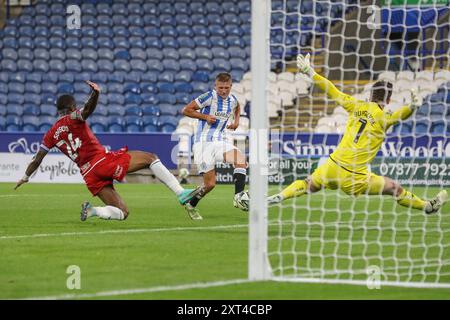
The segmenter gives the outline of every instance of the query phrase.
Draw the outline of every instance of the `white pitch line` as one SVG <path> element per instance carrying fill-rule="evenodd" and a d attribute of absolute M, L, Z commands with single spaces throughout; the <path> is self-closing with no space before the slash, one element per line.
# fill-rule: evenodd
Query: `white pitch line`
<path fill-rule="evenodd" d="M 202 227 L 185 227 L 163 228 L 132 229 L 105 230 L 101 231 L 93 232 L 74 232 L 56 233 L 36 234 L 22 235 L 4 236 L 0 236 L 0 240 L 22 239 L 33 238 L 57 237 L 62 236 L 86 236 L 107 234 L 130 233 L 170 232 L 185 231 L 193 231 L 216 230 L 229 229 L 249 227 L 247 224 L 241 224 L 239 225 L 225 225 Z"/>
<path fill-rule="evenodd" d="M 127 289 L 123 290 L 103 291 L 94 293 L 80 294 L 70 294 L 51 296 L 24 298 L 24 300 L 53 300 L 76 299 L 81 299 L 101 297 L 117 296 L 122 295 L 127 295 L 158 292 L 171 291 L 176 291 L 192 289 L 199 289 L 222 286 L 238 284 L 247 283 L 252 281 L 248 279 L 232 279 L 234 280 L 217 281 L 215 282 L 197 283 L 168 286 L 162 286 L 143 288 Z"/>

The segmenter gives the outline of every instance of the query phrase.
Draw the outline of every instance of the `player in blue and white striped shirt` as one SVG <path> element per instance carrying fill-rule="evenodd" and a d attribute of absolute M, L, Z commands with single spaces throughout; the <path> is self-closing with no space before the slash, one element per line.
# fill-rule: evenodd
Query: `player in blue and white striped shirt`
<path fill-rule="evenodd" d="M 194 161 L 198 168 L 199 173 L 202 173 L 204 182 L 198 195 L 185 205 L 186 210 L 192 219 L 202 219 L 197 209 L 195 208 L 200 199 L 214 188 L 216 183 L 215 164 L 222 162 L 231 163 L 234 167 L 233 179 L 235 183 L 235 199 L 237 194 L 243 192 L 245 185 L 247 164 L 244 155 L 234 146 L 226 141 L 224 135 L 224 129 L 236 130 L 239 125 L 240 113 L 240 106 L 235 96 L 230 94 L 232 83 L 231 75 L 227 73 L 221 73 L 216 77 L 214 90 L 204 93 L 188 104 L 183 110 L 183 114 L 189 117 L 198 119 L 198 124 L 197 131 L 194 138 Z M 234 118 L 233 123 L 228 124 L 229 118 Z M 237 207 L 236 200 L 233 201 L 236 208 Z"/>

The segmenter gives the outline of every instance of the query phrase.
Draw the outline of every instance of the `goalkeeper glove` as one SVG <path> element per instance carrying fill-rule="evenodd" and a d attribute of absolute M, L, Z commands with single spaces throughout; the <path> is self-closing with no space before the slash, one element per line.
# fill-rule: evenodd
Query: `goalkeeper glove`
<path fill-rule="evenodd" d="M 421 105 L 421 102 L 417 94 L 417 91 L 415 89 L 411 89 L 410 91 L 411 95 L 411 99 L 410 108 L 414 111 L 418 109 Z"/>
<path fill-rule="evenodd" d="M 315 73 L 315 72 L 311 65 L 310 60 L 310 55 L 309 53 L 305 56 L 301 55 L 303 54 L 298 54 L 297 57 L 297 66 L 299 70 L 299 72 L 309 76 L 310 77 L 312 77 Z"/>

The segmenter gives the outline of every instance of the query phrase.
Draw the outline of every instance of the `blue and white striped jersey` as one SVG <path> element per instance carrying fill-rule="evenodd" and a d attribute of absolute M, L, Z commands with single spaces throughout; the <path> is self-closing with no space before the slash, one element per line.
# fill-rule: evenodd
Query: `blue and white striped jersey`
<path fill-rule="evenodd" d="M 195 136 L 194 142 L 200 142 L 222 141 L 224 138 L 223 132 L 226 127 L 228 119 L 234 114 L 234 111 L 238 104 L 237 98 L 231 94 L 225 99 L 219 96 L 215 90 L 213 90 L 205 93 L 196 98 L 195 101 L 200 108 L 199 112 L 210 115 L 214 115 L 217 119 L 216 122 L 210 125 L 204 120 L 199 119 L 197 129 Z"/>

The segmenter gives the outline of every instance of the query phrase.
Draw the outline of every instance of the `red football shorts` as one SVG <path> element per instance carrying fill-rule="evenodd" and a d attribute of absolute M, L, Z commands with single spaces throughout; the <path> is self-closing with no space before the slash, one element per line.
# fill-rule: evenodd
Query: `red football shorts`
<path fill-rule="evenodd" d="M 107 185 L 113 185 L 113 180 L 122 181 L 127 173 L 131 157 L 127 152 L 128 148 L 126 147 L 114 152 L 109 152 L 102 155 L 89 162 L 89 166 L 83 165 L 87 167 L 82 174 L 87 187 L 91 193 L 95 196 Z"/>

